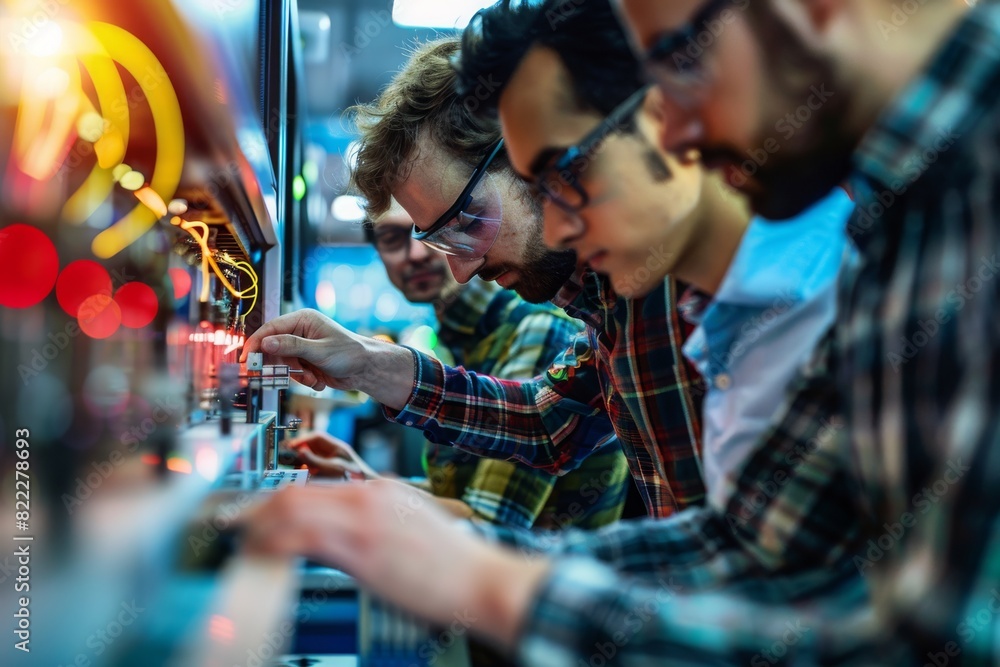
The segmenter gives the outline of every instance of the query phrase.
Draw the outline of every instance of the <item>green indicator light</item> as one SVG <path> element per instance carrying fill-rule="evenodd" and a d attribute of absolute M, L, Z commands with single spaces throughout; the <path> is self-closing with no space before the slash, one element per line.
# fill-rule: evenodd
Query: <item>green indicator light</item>
<path fill-rule="evenodd" d="M 301 201 L 304 197 L 306 193 L 306 184 L 305 179 L 300 175 L 294 176 L 292 191 L 293 196 L 296 201 Z"/>

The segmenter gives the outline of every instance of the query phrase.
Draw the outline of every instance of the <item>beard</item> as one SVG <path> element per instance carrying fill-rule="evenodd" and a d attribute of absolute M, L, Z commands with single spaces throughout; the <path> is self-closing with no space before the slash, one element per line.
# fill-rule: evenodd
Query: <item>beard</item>
<path fill-rule="evenodd" d="M 536 304 L 551 301 L 576 269 L 577 258 L 575 251 L 553 251 L 533 244 L 529 251 L 530 257 L 526 257 L 524 266 L 520 271 L 520 279 L 511 288 L 525 301 Z"/>
<path fill-rule="evenodd" d="M 517 266 L 506 264 L 480 272 L 480 278 L 487 281 L 493 281 L 508 271 L 513 270 L 519 274 L 519 280 L 509 287 L 528 303 L 538 304 L 551 301 L 576 270 L 577 258 L 575 251 L 571 250 L 558 251 L 547 248 L 543 241 L 543 214 L 541 205 L 528 193 L 527 186 L 508 175 L 508 194 L 514 196 L 523 208 L 521 212 L 532 226 L 524 255 Z"/>
<path fill-rule="evenodd" d="M 852 99 L 848 88 L 839 86 L 837 72 L 829 59 L 814 53 L 782 19 L 761 3 L 760 13 L 754 20 L 766 71 L 775 73 L 767 77 L 768 96 L 779 101 L 774 104 L 774 132 L 757 137 L 755 154 L 767 156 L 763 164 L 752 158 L 750 152 L 738 151 L 730 146 L 709 146 L 702 149 L 702 156 L 706 163 L 726 163 L 738 167 L 750 180 L 744 190 L 754 211 L 769 219 L 780 220 L 797 215 L 825 196 L 850 173 L 852 156 L 861 136 L 852 136 L 846 125 Z M 778 150 L 773 153 L 760 149 L 770 139 L 778 142 Z M 820 97 L 818 109 L 807 105 L 823 89 L 826 99 Z"/>

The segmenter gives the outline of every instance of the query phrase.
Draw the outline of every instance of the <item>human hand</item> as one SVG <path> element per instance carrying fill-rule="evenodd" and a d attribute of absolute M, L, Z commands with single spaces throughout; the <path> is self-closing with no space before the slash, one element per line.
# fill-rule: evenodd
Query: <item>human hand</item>
<path fill-rule="evenodd" d="M 245 515 L 247 547 L 254 551 L 284 555 L 301 555 L 346 571 L 376 595 L 430 621 L 445 625 L 462 618 L 471 631 L 511 650 L 535 594 L 550 565 L 545 559 L 524 559 L 507 550 L 490 545 L 464 530 L 424 494 L 403 484 L 383 480 L 367 483 L 346 483 L 335 486 L 291 486 L 272 495 Z"/>
<path fill-rule="evenodd" d="M 305 309 L 280 316 L 264 324 L 245 341 L 239 361 L 245 362 L 249 353 L 263 351 L 271 358 L 303 373 L 292 376 L 300 383 L 317 391 L 330 387 L 345 390 L 358 390 L 367 393 L 377 401 L 396 409 L 401 409 L 406 403 L 412 391 L 414 368 L 412 354 L 403 347 L 361 336 L 349 331 L 321 313 L 311 309 Z"/>
<path fill-rule="evenodd" d="M 369 480 L 378 479 L 382 477 L 365 462 L 349 444 L 328 434 L 317 432 L 298 437 L 287 444 L 309 468 L 312 474 L 342 476 L 346 473 L 357 475 Z"/>
<path fill-rule="evenodd" d="M 293 376 L 297 381 L 319 392 L 328 386 L 346 389 L 350 388 L 350 379 L 364 372 L 364 358 L 358 336 L 345 329 L 329 318 L 315 310 L 305 309 L 278 317 L 264 324 L 245 341 L 240 359 L 243 363 L 251 352 L 263 351 L 278 362 L 303 371 L 298 377 Z"/>

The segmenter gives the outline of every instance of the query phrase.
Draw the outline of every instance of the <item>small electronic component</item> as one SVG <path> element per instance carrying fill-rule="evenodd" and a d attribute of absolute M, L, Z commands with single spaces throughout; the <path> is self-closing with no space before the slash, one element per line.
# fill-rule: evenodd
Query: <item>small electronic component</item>
<path fill-rule="evenodd" d="M 259 352 L 253 352 L 248 354 L 247 363 L 247 371 L 261 371 L 263 368 L 263 353 Z"/>

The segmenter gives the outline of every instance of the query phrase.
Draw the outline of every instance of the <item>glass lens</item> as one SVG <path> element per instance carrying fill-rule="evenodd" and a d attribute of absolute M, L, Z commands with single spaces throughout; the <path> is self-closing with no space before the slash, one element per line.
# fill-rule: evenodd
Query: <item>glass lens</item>
<path fill-rule="evenodd" d="M 427 245 L 440 251 L 463 259 L 480 259 L 490 250 L 497 237 L 502 220 L 502 201 L 499 188 L 492 175 L 485 175 L 477 185 L 462 211 L 423 241 Z"/>
<path fill-rule="evenodd" d="M 410 228 L 393 225 L 386 223 L 383 228 L 376 228 L 374 232 L 375 244 L 377 250 L 381 253 L 386 254 L 390 254 L 398 252 L 406 248 L 409 244 L 411 240 Z"/>
<path fill-rule="evenodd" d="M 585 158 L 579 158 L 575 163 L 564 169 L 558 170 L 553 168 L 545 171 L 540 177 L 538 183 L 538 188 L 542 197 L 543 204 L 545 198 L 551 199 L 555 204 L 568 209 L 575 210 L 582 207 L 585 203 L 579 179 L 579 169 L 589 164 L 589 160 Z"/>

